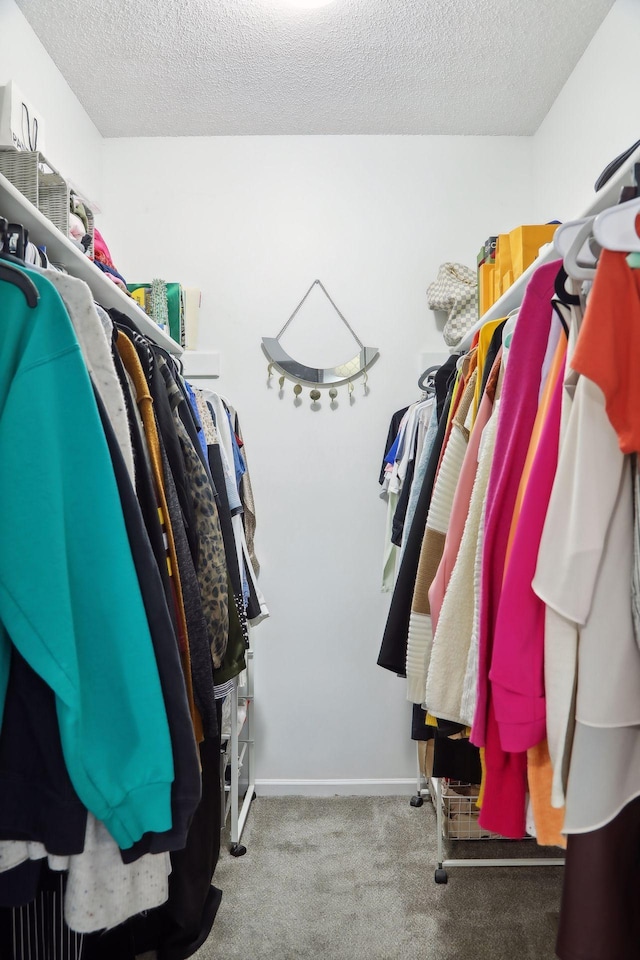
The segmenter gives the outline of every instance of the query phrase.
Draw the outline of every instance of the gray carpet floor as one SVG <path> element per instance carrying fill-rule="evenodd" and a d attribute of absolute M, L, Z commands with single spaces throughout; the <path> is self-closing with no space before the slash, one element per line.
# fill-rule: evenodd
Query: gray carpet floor
<path fill-rule="evenodd" d="M 417 960 L 547 960 L 553 959 L 563 868 L 451 868 L 448 886 L 436 886 L 433 879 L 436 854 L 435 810 L 427 800 L 422 808 L 411 808 L 407 798 L 334 798 L 322 799 L 300 798 L 256 799 L 243 838 L 249 852 L 243 858 L 233 859 L 224 845 L 214 883 L 223 889 L 223 899 L 211 936 L 196 956 L 197 960 Z M 535 844 L 476 843 L 450 843 L 450 856 L 540 855 Z"/>

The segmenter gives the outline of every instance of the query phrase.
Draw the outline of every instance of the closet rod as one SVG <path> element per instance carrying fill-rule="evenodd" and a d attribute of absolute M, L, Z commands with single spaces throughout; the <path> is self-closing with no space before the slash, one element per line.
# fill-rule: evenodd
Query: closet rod
<path fill-rule="evenodd" d="M 99 270 L 91 260 L 87 257 L 28 200 L 17 189 L 4 175 L 0 174 L 0 214 L 12 221 L 20 223 L 28 229 L 31 241 L 38 245 L 45 245 L 50 262 L 64 267 L 69 274 L 85 281 L 90 288 L 95 299 L 105 308 L 116 308 L 126 315 L 145 336 L 174 355 L 182 355 L 183 348 L 158 327 L 137 304 Z"/>
<path fill-rule="evenodd" d="M 526 288 L 534 272 L 543 264 L 559 258 L 552 244 L 549 244 L 534 262 L 472 327 L 458 345 L 451 349 L 451 353 L 467 352 L 470 348 L 474 335 L 486 322 L 502 318 L 521 305 Z M 593 216 L 617 204 L 622 187 L 634 183 L 634 165 L 640 162 L 640 148 L 638 148 L 616 172 L 593 198 L 582 217 Z"/>

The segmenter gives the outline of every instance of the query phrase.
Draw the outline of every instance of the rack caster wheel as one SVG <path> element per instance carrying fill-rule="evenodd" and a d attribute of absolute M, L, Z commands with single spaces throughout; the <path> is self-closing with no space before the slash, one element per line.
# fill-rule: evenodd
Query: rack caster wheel
<path fill-rule="evenodd" d="M 243 856 L 247 853 L 247 848 L 242 844 L 233 844 L 230 848 L 230 854 L 237 858 Z"/>
<path fill-rule="evenodd" d="M 252 802 L 257 799 L 257 793 L 254 791 L 252 795 L 251 800 Z"/>
<path fill-rule="evenodd" d="M 413 795 L 410 800 L 410 807 L 418 808 L 422 806 L 425 800 L 419 795 Z"/>
<path fill-rule="evenodd" d="M 448 875 L 446 870 L 442 868 L 438 868 L 435 872 L 435 884 L 448 884 Z"/>

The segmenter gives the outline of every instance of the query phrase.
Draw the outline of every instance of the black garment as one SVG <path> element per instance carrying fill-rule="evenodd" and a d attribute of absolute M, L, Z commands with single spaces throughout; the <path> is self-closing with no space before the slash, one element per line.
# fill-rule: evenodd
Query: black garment
<path fill-rule="evenodd" d="M 150 391 L 153 398 L 157 423 L 175 485 L 183 517 L 184 527 L 194 563 L 197 563 L 199 547 L 192 499 L 189 487 L 183 453 L 173 419 L 173 412 L 167 392 L 165 380 L 156 363 L 154 363 L 151 373 Z"/>
<path fill-rule="evenodd" d="M 461 355 L 452 355 L 436 372 L 434 376 L 434 382 L 436 395 L 438 420 L 440 420 L 445 406 L 449 407 L 450 399 L 446 400 L 455 382 L 457 363 Z"/>
<path fill-rule="evenodd" d="M 85 960 L 135 960 L 137 955 L 153 950 L 158 950 L 158 960 L 184 960 L 193 955 L 209 935 L 221 900 L 221 892 L 211 885 L 220 850 L 221 801 L 220 780 L 220 736 L 204 741 L 200 746 L 203 788 L 202 799 L 194 817 L 185 849 L 171 854 L 172 872 L 169 878 L 169 899 L 165 904 L 145 914 L 132 918 L 124 924 L 111 930 L 85 938 Z"/>
<path fill-rule="evenodd" d="M 151 549 L 139 506 L 116 438 L 100 397 L 96 393 L 96 400 L 112 461 L 133 559 L 149 625 L 168 722 L 173 754 L 174 776 L 171 794 L 172 830 L 159 834 L 146 834 L 132 847 L 123 852 L 123 862 L 131 862 L 148 852 L 156 853 L 181 849 L 185 844 L 191 820 L 200 801 L 201 791 L 199 763 L 187 698 L 177 639 L 167 606 L 157 565 Z"/>
<path fill-rule="evenodd" d="M 249 590 L 249 596 L 247 604 L 247 618 L 250 622 L 260 617 L 262 612 L 261 607 L 255 588 L 253 580 L 247 569 L 247 561 L 245 557 L 244 563 L 245 569 L 245 576 Z"/>
<path fill-rule="evenodd" d="M 158 431 L 164 442 L 174 478 L 178 489 L 185 527 L 193 558 L 197 557 L 198 546 L 191 499 L 189 495 L 182 452 L 174 425 L 172 412 L 167 395 L 165 382 L 158 368 L 158 364 L 150 343 L 136 331 L 127 317 L 115 308 L 108 311 L 118 328 L 130 339 L 138 355 L 154 404 L 154 410 Z"/>
<path fill-rule="evenodd" d="M 214 739 L 206 740 L 200 746 L 203 784 L 203 798 L 195 816 L 185 849 L 172 855 L 172 872 L 169 878 L 169 899 L 161 909 L 167 920 L 166 932 L 158 948 L 158 960 L 184 960 L 192 955 L 209 936 L 222 895 L 211 886 L 219 857 L 221 836 L 220 735 Z M 219 721 L 221 725 L 221 704 L 219 704 Z"/>
<path fill-rule="evenodd" d="M 452 394 L 450 389 L 447 399 L 443 405 L 443 411 L 424 479 L 417 502 L 414 518 L 406 538 L 405 546 L 386 624 L 377 664 L 403 677 L 406 676 L 406 654 L 411 607 L 423 537 L 441 451 L 447 427 L 447 416 Z"/>
<path fill-rule="evenodd" d="M 4 839 L 22 839 L 42 842 L 50 853 L 62 856 L 82 853 L 84 847 L 87 811 L 77 796 L 68 774 L 61 744 L 54 692 L 34 671 L 16 649 L 12 647 L 10 673 L 0 735 L 0 837 Z"/>
<path fill-rule="evenodd" d="M 416 741 L 427 741 L 432 739 L 435 735 L 436 731 L 434 727 L 426 725 L 426 720 L 427 712 L 418 704 L 413 704 L 412 717 L 411 738 Z"/>
<path fill-rule="evenodd" d="M 226 564 L 235 597 L 242 597 L 242 584 L 234 533 L 232 523 L 232 518 L 225 479 L 221 453 L 219 444 L 208 445 L 208 454 L 209 466 L 214 486 L 225 551 Z"/>
<path fill-rule="evenodd" d="M 640 912 L 637 905 L 638 890 L 640 886 L 640 797 L 632 801 L 611 821 L 599 830 L 568 836 L 563 892 L 556 952 L 562 960 L 638 960 L 640 956 Z"/>
<path fill-rule="evenodd" d="M 415 454 L 408 463 L 406 473 L 392 522 L 392 529 L 391 542 L 399 548 L 402 544 L 405 521 L 415 472 Z"/>
<path fill-rule="evenodd" d="M 387 437 L 379 478 L 380 485 L 383 485 L 385 477 L 386 458 L 397 436 L 401 421 L 408 409 L 408 406 L 395 412 L 392 416 Z"/>
<path fill-rule="evenodd" d="M 172 367 L 164 355 L 160 356 L 160 351 L 156 350 L 158 365 L 161 373 L 165 381 L 172 408 L 177 408 L 179 416 L 204 467 L 211 483 L 208 461 L 205 457 L 198 433 L 198 428 L 193 413 L 190 400 L 181 378 L 175 375 Z M 174 394 L 172 397 L 172 389 Z"/>
<path fill-rule="evenodd" d="M 246 668 L 245 652 L 248 646 L 248 633 L 243 606 L 229 603 L 229 634 L 226 651 L 221 666 L 214 671 L 215 683 L 219 686 L 236 677 Z M 228 590 L 231 597 L 231 584 L 228 578 Z"/>
<path fill-rule="evenodd" d="M 129 319 L 115 308 L 108 312 L 116 324 L 130 339 L 138 355 L 153 401 L 157 427 L 164 444 L 178 492 L 186 532 L 193 558 L 197 557 L 198 545 L 191 498 L 189 494 L 182 451 L 175 428 L 171 406 L 168 399 L 165 381 L 159 369 L 157 359 L 150 343 L 133 329 Z"/>
<path fill-rule="evenodd" d="M 208 445 L 208 454 L 211 473 L 216 491 L 216 499 L 225 550 L 228 578 L 229 612 L 229 638 L 227 644 L 227 651 L 219 670 L 214 672 L 216 684 L 220 684 L 226 680 L 218 680 L 219 676 L 228 679 L 238 675 L 245 667 L 244 651 L 249 645 L 248 629 L 239 567 L 227 490 L 224 475 L 221 452 L 218 444 Z"/>
<path fill-rule="evenodd" d="M 632 155 L 640 146 L 640 141 L 637 141 L 614 159 L 610 161 L 598 177 L 594 185 L 594 190 L 598 192 L 618 170 Z"/>
<path fill-rule="evenodd" d="M 467 739 L 450 739 L 437 733 L 434 742 L 434 755 L 433 776 L 437 778 L 448 778 L 466 783 L 475 784 L 480 784 L 482 774 L 479 750 Z"/>
<path fill-rule="evenodd" d="M 28 860 L 15 867 L 0 873 L 0 918 L 4 910 L 9 910 L 27 905 L 37 898 L 40 885 L 43 865 L 47 864 L 47 860 Z M 0 958 L 5 956 L 0 952 Z"/>
<path fill-rule="evenodd" d="M 495 329 L 488 348 L 482 373 L 481 388 L 481 395 L 483 396 L 485 391 L 487 382 L 497 356 L 502 345 L 502 338 L 504 327 L 507 322 L 505 318 Z"/>

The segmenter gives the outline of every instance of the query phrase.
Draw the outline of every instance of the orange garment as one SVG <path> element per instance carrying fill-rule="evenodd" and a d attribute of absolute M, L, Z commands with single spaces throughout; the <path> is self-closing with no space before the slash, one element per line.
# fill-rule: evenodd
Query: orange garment
<path fill-rule="evenodd" d="M 479 749 L 481 768 L 481 781 L 479 795 L 476 801 L 476 805 L 480 810 L 482 807 L 486 783 L 486 767 L 485 750 L 483 746 Z"/>
<path fill-rule="evenodd" d="M 564 821 L 564 807 L 559 809 L 552 807 L 551 801 L 553 770 L 549 753 L 547 739 L 527 751 L 527 772 L 530 796 L 538 844 L 544 846 L 560 846 L 566 848 L 566 838 L 562 833 Z"/>
<path fill-rule="evenodd" d="M 640 378 L 638 374 L 638 358 L 640 354 L 640 272 L 628 266 L 625 253 L 602 250 L 575 351 L 571 360 L 571 367 L 599 386 L 605 397 L 608 418 L 617 435 L 621 451 L 625 454 L 640 452 Z"/>
<path fill-rule="evenodd" d="M 464 359 L 455 384 L 448 414 L 447 427 L 441 450 L 437 471 L 439 471 L 452 429 L 453 423 L 467 386 L 473 374 L 477 367 L 477 352 L 474 347 Z"/>
<path fill-rule="evenodd" d="M 192 678 L 187 626 L 174 538 L 165 493 L 160 444 L 153 406 L 153 401 L 141 363 L 134 346 L 125 334 L 118 330 L 117 348 L 124 365 L 133 383 L 136 393 L 136 400 L 142 418 L 152 470 L 160 520 L 167 537 L 168 551 L 168 569 L 175 600 L 181 660 L 185 681 L 187 695 L 196 741 L 200 744 L 204 739 L 202 720 L 195 704 Z"/>

